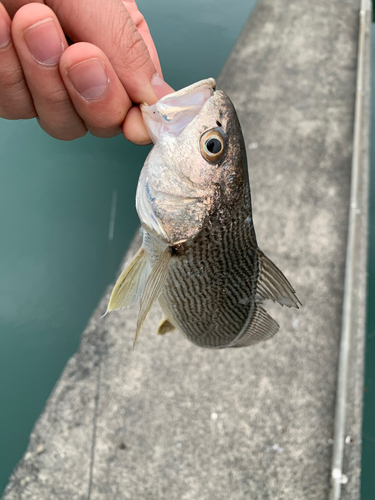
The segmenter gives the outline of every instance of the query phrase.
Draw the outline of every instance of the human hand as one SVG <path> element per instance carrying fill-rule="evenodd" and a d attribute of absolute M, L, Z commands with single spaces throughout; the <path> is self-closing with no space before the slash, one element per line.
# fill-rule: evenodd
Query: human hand
<path fill-rule="evenodd" d="M 88 129 L 94 136 L 111 137 L 122 132 L 127 139 L 137 144 L 145 144 L 151 142 L 143 122 L 139 107 L 132 105 L 144 102 L 150 105 L 173 90 L 163 80 L 158 56 L 148 27 L 134 0 L 47 0 L 32 4 L 25 0 L 4 0 L 0 6 L 0 117 L 10 119 L 27 119 L 36 117 L 41 127 L 51 136 L 63 140 L 70 140 L 84 136 Z M 73 41 L 74 45 L 68 46 L 64 33 Z"/>

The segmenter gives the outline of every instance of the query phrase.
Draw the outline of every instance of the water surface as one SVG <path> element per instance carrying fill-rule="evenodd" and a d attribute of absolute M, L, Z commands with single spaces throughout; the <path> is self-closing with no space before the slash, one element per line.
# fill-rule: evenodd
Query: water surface
<path fill-rule="evenodd" d="M 5 486 L 11 472 L 26 448 L 29 434 L 65 364 L 78 347 L 80 335 L 107 285 L 112 282 L 123 255 L 137 227 L 134 199 L 137 179 L 148 149 L 130 145 L 121 137 L 103 140 L 89 136 L 71 143 L 64 143 L 48 137 L 34 121 L 10 122 L 0 119 L 0 409 L 0 493 Z M 204 78 L 218 75 L 256 1 L 192 0 L 188 2 L 141 0 L 137 3 L 148 22 L 158 49 L 165 77 L 171 86 L 177 89 Z M 114 225 L 110 227 L 111 211 L 114 216 Z"/>

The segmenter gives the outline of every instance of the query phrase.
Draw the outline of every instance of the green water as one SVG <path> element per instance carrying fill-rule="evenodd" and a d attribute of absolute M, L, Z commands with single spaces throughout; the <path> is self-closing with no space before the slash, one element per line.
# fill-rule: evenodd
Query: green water
<path fill-rule="evenodd" d="M 362 454 L 362 477 L 361 500 L 374 500 L 375 496 L 375 361 L 375 310 L 374 306 L 375 300 L 375 233 L 374 229 L 375 219 L 375 93 L 374 89 L 375 79 L 375 31 L 373 25 L 372 34 L 372 77 L 371 130 L 370 169 L 371 173 L 370 196 L 370 221 L 369 240 L 368 295 L 367 327 L 366 348 L 366 358 L 364 404 L 364 408 Z"/>
<path fill-rule="evenodd" d="M 26 448 L 29 434 L 66 362 L 78 347 L 80 335 L 106 287 L 113 279 L 122 257 L 137 227 L 134 198 L 138 175 L 148 150 L 131 145 L 120 137 L 104 140 L 88 136 L 72 143 L 63 143 L 50 138 L 40 130 L 35 121 L 11 122 L 0 120 L 0 430 L 0 493 L 5 486 L 11 472 Z M 235 0 L 229 3 L 222 0 L 192 0 L 188 2 L 139 0 L 138 4 L 148 22 L 160 55 L 165 78 L 176 89 L 208 76 L 217 76 L 256 0 Z M 113 235 L 109 226 L 110 214 L 116 208 Z"/>

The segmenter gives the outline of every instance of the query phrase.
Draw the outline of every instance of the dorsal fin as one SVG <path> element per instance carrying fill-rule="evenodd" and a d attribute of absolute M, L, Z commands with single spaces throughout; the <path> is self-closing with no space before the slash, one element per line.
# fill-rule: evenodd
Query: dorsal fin
<path fill-rule="evenodd" d="M 148 276 L 151 270 L 147 263 L 147 258 L 145 249 L 141 247 L 129 264 L 122 272 L 117 280 L 112 292 L 108 305 L 107 312 L 123 308 L 128 307 L 139 302 L 141 298 L 146 282 Z"/>
<path fill-rule="evenodd" d="M 267 299 L 277 302 L 283 306 L 299 308 L 299 305 L 302 305 L 297 297 L 293 288 L 285 276 L 269 258 L 259 249 L 257 250 L 259 261 L 259 275 L 258 279 L 256 297 L 260 303 Z"/>
<path fill-rule="evenodd" d="M 159 257 L 152 270 L 147 280 L 142 297 L 140 305 L 140 309 L 137 322 L 137 329 L 133 346 L 134 347 L 140 332 L 142 326 L 151 308 L 159 296 L 165 283 L 167 275 L 169 263 L 172 256 L 171 248 L 167 247 Z"/>
<path fill-rule="evenodd" d="M 157 333 L 159 335 L 164 335 L 167 333 L 174 331 L 176 328 L 170 321 L 168 318 L 164 317 L 160 324 L 159 325 Z"/>
<path fill-rule="evenodd" d="M 252 345 L 272 338 L 277 332 L 279 328 L 278 324 L 259 304 L 255 304 L 254 314 L 253 315 L 248 326 L 242 336 L 230 347 L 243 347 Z"/>

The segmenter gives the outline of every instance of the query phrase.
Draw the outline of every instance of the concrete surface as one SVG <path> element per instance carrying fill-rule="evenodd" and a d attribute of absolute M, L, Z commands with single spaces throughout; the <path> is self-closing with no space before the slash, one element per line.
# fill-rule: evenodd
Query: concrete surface
<path fill-rule="evenodd" d="M 84 332 L 80 349 L 67 365 L 31 435 L 29 448 L 12 476 L 2 500 L 136 500 L 240 500 L 245 499 L 322 500 L 328 497 L 339 339 L 341 323 L 350 180 L 356 71 L 359 1 L 259 0 L 219 79 L 219 86 L 229 93 L 238 111 L 248 149 L 255 224 L 260 247 L 287 274 L 304 306 L 300 311 L 269 307 L 269 311 L 281 325 L 280 332 L 270 341 L 250 348 L 217 351 L 203 350 L 187 342 L 179 333 L 157 338 L 155 333 L 161 314 L 157 307 L 150 314 L 134 352 L 132 348 L 138 307 L 100 318 L 109 297 L 107 292 Z M 345 450 L 345 473 L 349 479 L 342 489 L 342 498 L 359 499 L 360 437 L 364 314 L 364 269 L 367 227 L 365 223 L 357 239 L 364 258 L 358 263 L 358 322 L 353 344 L 352 383 L 350 388 L 346 434 L 352 438 Z M 140 243 L 136 237 L 127 258 L 135 252 Z M 366 194 L 366 177 L 362 185 Z"/>

